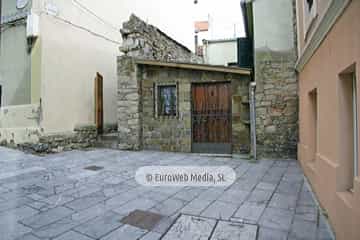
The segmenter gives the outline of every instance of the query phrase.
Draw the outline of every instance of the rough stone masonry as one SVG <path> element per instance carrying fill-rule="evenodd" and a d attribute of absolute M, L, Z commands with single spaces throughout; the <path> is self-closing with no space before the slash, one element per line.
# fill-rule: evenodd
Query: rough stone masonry
<path fill-rule="evenodd" d="M 202 59 L 191 52 L 188 48 L 171 38 L 155 26 L 148 24 L 133 14 L 130 17 L 129 21 L 123 23 L 123 27 L 120 31 L 122 35 L 123 41 L 120 51 L 124 53 L 126 56 L 135 58 L 173 62 L 174 61 L 181 62 L 203 63 Z"/>

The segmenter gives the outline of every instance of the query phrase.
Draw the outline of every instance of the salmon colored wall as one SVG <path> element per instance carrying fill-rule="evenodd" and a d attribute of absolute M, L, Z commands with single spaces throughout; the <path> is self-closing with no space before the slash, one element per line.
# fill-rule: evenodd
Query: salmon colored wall
<path fill-rule="evenodd" d="M 343 240 L 360 240 L 360 177 L 355 178 L 354 193 L 349 192 L 345 187 L 344 179 L 346 179 L 344 168 L 346 164 L 342 149 L 346 149 L 346 142 L 341 139 L 346 129 L 342 124 L 348 121 L 341 112 L 341 81 L 339 74 L 356 62 L 356 72 L 358 83 L 358 96 L 360 96 L 360 22 L 360 1 L 353 0 L 342 14 L 310 60 L 299 74 L 300 116 L 300 136 L 298 156 L 306 175 L 309 179 L 321 204 L 329 214 L 331 224 L 336 234 L 336 239 Z M 313 140 L 313 133 L 311 129 L 311 99 L 309 93 L 317 88 L 318 116 L 318 145 L 315 162 L 311 163 L 313 156 L 312 148 Z M 298 5 L 298 10 L 302 7 Z"/>

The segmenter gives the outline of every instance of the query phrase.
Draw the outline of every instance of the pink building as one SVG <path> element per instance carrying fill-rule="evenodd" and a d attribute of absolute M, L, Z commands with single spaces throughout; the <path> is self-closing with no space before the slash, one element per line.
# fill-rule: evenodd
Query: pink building
<path fill-rule="evenodd" d="M 336 234 L 336 239 L 356 240 L 360 239 L 360 193 L 359 134 L 359 120 L 360 106 L 359 102 L 360 50 L 360 0 L 297 0 L 298 58 L 296 68 L 298 72 L 299 92 L 300 101 L 298 158 L 322 206 L 328 214 L 332 226 Z"/>

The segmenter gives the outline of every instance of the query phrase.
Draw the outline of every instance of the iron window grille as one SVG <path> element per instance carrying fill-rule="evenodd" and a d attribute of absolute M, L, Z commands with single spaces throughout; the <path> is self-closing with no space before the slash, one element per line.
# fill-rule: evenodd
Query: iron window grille
<path fill-rule="evenodd" d="M 177 116 L 177 90 L 176 85 L 166 85 L 162 86 L 158 86 L 158 116 Z"/>

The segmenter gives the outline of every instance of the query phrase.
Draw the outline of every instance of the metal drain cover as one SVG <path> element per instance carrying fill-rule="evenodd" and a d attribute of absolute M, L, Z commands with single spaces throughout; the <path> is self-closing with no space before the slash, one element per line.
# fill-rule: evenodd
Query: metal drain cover
<path fill-rule="evenodd" d="M 98 171 L 104 169 L 104 167 L 93 165 L 94 166 L 90 166 L 83 168 L 86 170 L 94 171 Z"/>
<path fill-rule="evenodd" d="M 121 220 L 121 223 L 127 224 L 132 226 L 151 231 L 159 222 L 164 216 L 154 213 L 148 211 L 136 210 L 135 210 Z"/>

